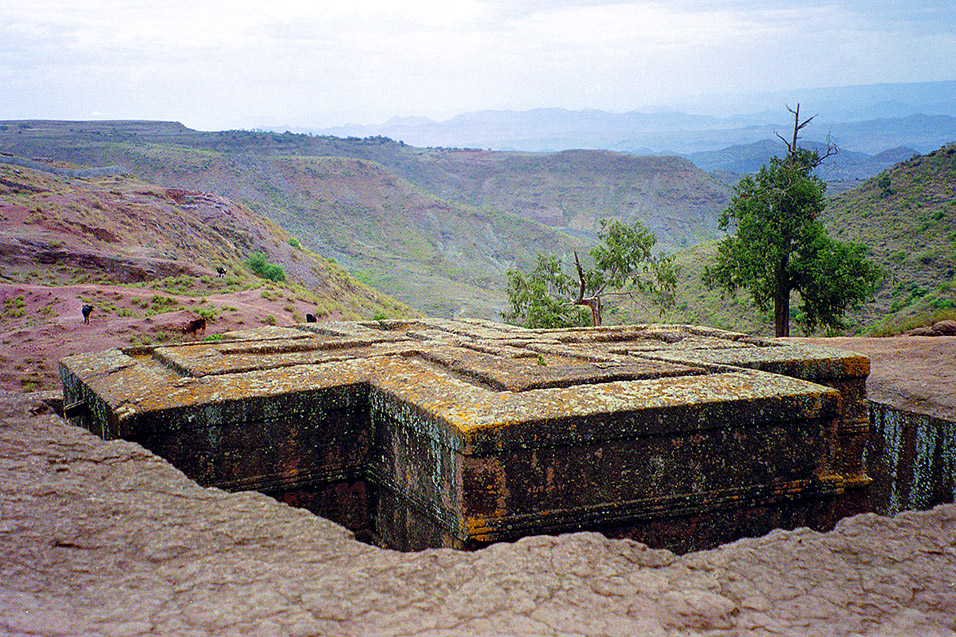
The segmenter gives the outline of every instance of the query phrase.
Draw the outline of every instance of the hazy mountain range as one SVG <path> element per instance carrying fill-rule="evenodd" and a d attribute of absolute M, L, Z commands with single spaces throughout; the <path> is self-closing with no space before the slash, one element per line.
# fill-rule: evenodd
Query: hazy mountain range
<path fill-rule="evenodd" d="M 685 104 L 686 110 L 614 113 L 595 110 L 538 109 L 525 111 L 484 111 L 465 113 L 441 122 L 422 117 L 395 118 L 378 125 L 349 125 L 332 128 L 290 128 L 295 132 L 344 137 L 383 136 L 418 147 L 474 148 L 550 152 L 571 149 L 608 149 L 634 154 L 662 154 L 687 156 L 696 162 L 707 153 L 764 143 L 792 129 L 792 117 L 786 108 L 800 104 L 802 117 L 816 116 L 812 124 L 801 132 L 804 142 L 833 143 L 847 152 L 874 156 L 892 149 L 903 149 L 896 157 L 928 152 L 956 139 L 956 81 L 919 83 L 889 84 L 812 89 L 747 96 L 724 96 L 702 97 L 695 103 Z M 893 164 L 889 162 L 856 177 L 868 177 Z M 738 165 L 725 168 L 740 173 Z M 864 158 L 856 155 L 855 164 Z M 285 127 L 270 127 L 282 131 Z"/>

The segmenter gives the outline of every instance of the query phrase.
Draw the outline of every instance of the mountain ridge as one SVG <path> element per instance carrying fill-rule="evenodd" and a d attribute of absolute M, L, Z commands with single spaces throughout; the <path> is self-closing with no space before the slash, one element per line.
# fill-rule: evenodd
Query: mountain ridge
<path fill-rule="evenodd" d="M 43 155 L 104 165 L 123 166 L 169 188 L 222 193 L 281 223 L 311 249 L 342 262 L 362 280 L 432 315 L 496 318 L 504 305 L 504 272 L 509 268 L 532 268 L 535 253 L 555 254 L 567 260 L 593 242 L 595 226 L 601 217 L 644 221 L 672 251 L 692 269 L 707 256 L 707 241 L 716 238 L 715 219 L 729 201 L 736 175 L 728 173 L 724 184 L 686 159 L 672 156 L 637 156 L 605 150 L 572 150 L 555 153 L 505 152 L 470 149 L 419 148 L 381 137 L 348 139 L 248 131 L 190 132 L 162 125 L 152 137 L 140 123 L 133 135 L 120 124 L 33 124 L 30 128 L 0 131 L 0 150 L 29 149 L 29 156 Z M 872 157 L 844 152 L 846 160 L 868 163 L 871 176 L 831 190 L 830 209 L 863 192 L 876 204 L 891 202 L 909 211 L 928 209 L 941 219 L 922 219 L 919 223 L 953 223 L 951 186 L 935 177 L 908 180 L 920 186 L 905 195 L 872 199 L 878 178 L 949 155 L 948 146 L 874 172 Z M 761 331 L 762 317 L 755 317 L 743 298 L 732 302 L 736 309 L 720 304 L 712 292 L 685 289 L 684 315 L 667 316 L 668 320 L 721 321 L 716 326 Z M 941 304 L 946 300 L 945 270 L 924 281 L 907 274 L 907 291 L 893 288 L 872 308 L 857 317 L 857 326 L 921 306 L 920 299 Z M 866 239 L 880 262 L 898 268 L 935 260 L 948 265 L 949 243 L 921 249 L 912 258 L 898 236 L 885 245 Z M 851 211 L 835 216 L 828 227 L 836 234 L 863 212 Z M 884 164 L 912 153 L 909 147 L 883 153 Z M 920 199 L 931 180 L 934 197 L 943 196 L 942 203 Z M 877 228 L 892 211 L 886 209 L 866 222 Z M 738 325 L 728 317 L 748 312 L 751 318 Z M 908 220 L 894 218 L 885 223 L 910 228 Z M 930 226 L 911 228 L 917 236 Z M 656 320 L 646 315 L 625 320 Z M 752 149 L 774 149 L 763 142 Z"/>
<path fill-rule="evenodd" d="M 490 110 L 463 113 L 441 121 L 420 117 L 393 119 L 380 124 L 353 124 L 335 127 L 293 126 L 271 128 L 312 134 L 363 137 L 383 135 L 414 146 L 552 152 L 574 148 L 607 149 L 643 154 L 681 154 L 718 151 L 723 148 L 774 138 L 773 131 L 789 129 L 785 106 L 800 103 L 802 113 L 826 115 L 807 131 L 808 140 L 824 142 L 830 133 L 843 148 L 873 155 L 898 146 L 908 146 L 925 153 L 956 139 L 956 81 L 909 83 L 891 83 L 771 92 L 747 96 L 704 96 L 692 102 L 671 107 L 614 113 L 593 109 L 538 108 L 524 111 Z"/>

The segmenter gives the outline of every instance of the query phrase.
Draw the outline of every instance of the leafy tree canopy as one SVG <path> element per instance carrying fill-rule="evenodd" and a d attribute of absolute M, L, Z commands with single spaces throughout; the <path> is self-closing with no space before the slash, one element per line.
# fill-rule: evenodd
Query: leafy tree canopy
<path fill-rule="evenodd" d="M 532 328 L 556 328 L 602 324 L 604 299 L 611 297 L 648 296 L 664 310 L 673 306 L 677 275 L 671 256 L 655 255 L 651 252 L 657 238 L 638 221 L 629 226 L 616 221 L 601 220 L 598 236 L 602 242 L 589 251 L 591 267 L 585 267 L 575 252 L 576 279 L 565 272 L 561 259 L 554 255 L 538 255 L 535 269 L 529 274 L 509 269 L 507 290 L 510 310 L 501 314 L 509 322 Z"/>
<path fill-rule="evenodd" d="M 715 265 L 705 268 L 704 281 L 711 288 L 720 288 L 733 294 L 739 288 L 746 289 L 761 312 L 774 307 L 776 336 L 789 336 L 791 291 L 798 291 L 800 299 L 796 320 L 806 334 L 812 333 L 821 326 L 833 329 L 845 329 L 844 315 L 849 308 L 859 309 L 864 301 L 871 297 L 884 277 L 882 270 L 866 258 L 865 246 L 831 240 L 818 217 L 825 207 L 825 182 L 810 173 L 822 161 L 817 152 L 796 148 L 796 132 L 808 122 L 799 123 L 798 106 L 795 116 L 794 141 L 786 158 L 773 158 L 755 175 L 742 179 L 730 204 L 719 219 L 720 230 L 735 232 L 719 243 Z"/>

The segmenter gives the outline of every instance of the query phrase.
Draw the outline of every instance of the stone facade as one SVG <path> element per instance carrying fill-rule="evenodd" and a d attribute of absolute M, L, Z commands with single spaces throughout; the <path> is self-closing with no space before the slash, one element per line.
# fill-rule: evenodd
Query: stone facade
<path fill-rule="evenodd" d="M 132 439 L 167 459 L 197 482 L 230 490 L 257 490 L 338 521 L 373 542 L 406 551 L 441 546 L 468 549 L 529 535 L 590 529 L 684 552 L 779 528 L 831 528 L 839 518 L 865 510 L 868 479 L 860 461 L 868 429 L 865 405 L 866 358 L 837 350 L 683 325 L 636 326 L 532 331 L 490 322 L 430 320 L 312 324 L 229 333 L 223 340 L 75 355 L 60 362 L 68 418 L 105 438 Z"/>
<path fill-rule="evenodd" d="M 872 433 L 865 451 L 864 458 L 868 472 L 873 475 L 875 481 L 870 493 L 869 504 L 873 511 L 883 515 L 894 515 L 902 511 L 916 509 L 923 510 L 956 500 L 956 423 L 929 415 L 901 409 L 882 402 L 870 401 L 869 406 Z"/>

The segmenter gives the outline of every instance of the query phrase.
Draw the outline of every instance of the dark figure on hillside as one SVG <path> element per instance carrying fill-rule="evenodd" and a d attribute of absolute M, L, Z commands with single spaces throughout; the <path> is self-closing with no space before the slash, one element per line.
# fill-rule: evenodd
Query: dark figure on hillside
<path fill-rule="evenodd" d="M 185 335 L 190 333 L 194 334 L 194 338 L 199 335 L 205 336 L 206 324 L 206 318 L 200 317 L 187 322 L 182 329 L 182 334 Z"/>
<path fill-rule="evenodd" d="M 218 268 L 217 266 L 217 271 L 218 275 L 220 278 L 226 274 L 226 270 L 224 267 L 220 266 Z"/>
<path fill-rule="evenodd" d="M 89 305 L 84 305 L 82 308 L 82 313 L 84 320 L 84 324 L 89 324 L 90 320 L 90 316 L 94 308 L 93 306 Z"/>
<path fill-rule="evenodd" d="M 314 314 L 308 313 L 306 316 L 306 321 L 309 323 L 313 323 L 317 322 L 317 318 Z"/>

